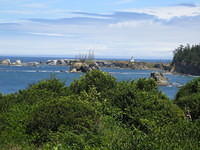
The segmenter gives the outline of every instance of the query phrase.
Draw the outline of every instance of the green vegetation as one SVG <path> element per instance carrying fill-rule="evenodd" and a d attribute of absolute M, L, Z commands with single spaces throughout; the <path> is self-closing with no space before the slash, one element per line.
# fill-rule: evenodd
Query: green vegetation
<path fill-rule="evenodd" d="M 190 115 L 192 120 L 195 120 L 200 119 L 200 78 L 198 78 L 188 83 L 179 90 L 176 97 L 175 102 L 178 106 L 184 110 L 185 114 Z"/>
<path fill-rule="evenodd" d="M 148 79 L 141 79 L 134 81 L 124 82 L 118 82 L 110 74 L 96 70 L 94 70 L 81 77 L 80 79 L 75 81 L 68 87 L 62 82 L 57 79 L 44 80 L 14 94 L 4 95 L 0 94 L 0 148 L 3 150 L 158 150 L 185 150 L 192 149 L 197 150 L 200 146 L 199 140 L 200 136 L 199 106 L 200 106 L 198 93 L 200 92 L 200 79 L 195 80 L 183 87 L 179 92 L 175 101 L 175 104 L 159 91 L 154 80 Z M 189 121 L 185 116 L 185 103 L 190 110 L 193 118 Z M 187 95 L 195 95 L 189 99 Z"/>
<path fill-rule="evenodd" d="M 194 45 L 190 46 L 189 44 L 185 46 L 181 45 L 174 51 L 174 57 L 173 62 L 174 64 L 179 63 L 185 63 L 197 65 L 200 65 L 200 45 Z"/>
<path fill-rule="evenodd" d="M 185 46 L 181 45 L 174 51 L 174 57 L 172 63 L 176 72 L 195 75 L 200 75 L 200 44 L 198 45 L 194 45 L 190 46 L 189 44 Z"/>

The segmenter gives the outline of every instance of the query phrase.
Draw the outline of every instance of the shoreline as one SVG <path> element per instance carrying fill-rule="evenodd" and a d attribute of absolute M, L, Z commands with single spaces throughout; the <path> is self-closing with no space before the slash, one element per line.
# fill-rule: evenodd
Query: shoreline
<path fill-rule="evenodd" d="M 124 69 L 143 70 L 159 71 L 163 71 L 163 74 L 169 74 L 178 75 L 195 77 L 199 77 L 198 75 L 194 75 L 181 73 L 173 71 L 173 72 L 171 71 L 172 67 L 170 64 L 171 63 L 161 62 L 134 62 L 118 60 L 105 60 L 101 59 L 103 60 L 94 60 L 93 63 L 94 63 L 100 68 L 105 68 Z M 70 67 L 73 63 L 81 62 L 79 60 L 75 59 L 54 59 L 45 61 L 23 62 L 20 60 L 16 60 L 13 62 L 12 63 L 10 59 L 3 59 L 5 60 L 0 60 L 0 66 L 9 66 L 24 67 L 28 66 L 32 67 L 36 67 L 45 65 L 50 66 L 66 66 Z M 68 70 L 64 71 L 62 70 L 59 72 L 68 72 Z"/>

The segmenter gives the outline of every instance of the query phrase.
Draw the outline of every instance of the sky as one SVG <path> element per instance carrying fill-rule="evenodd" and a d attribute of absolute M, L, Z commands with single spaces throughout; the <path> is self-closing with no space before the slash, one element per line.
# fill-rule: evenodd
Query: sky
<path fill-rule="evenodd" d="M 97 0 L 47 0 L 16 0 L 12 1 L 4 0 L 0 0 L 0 55 L 9 56 L 13 55 L 24 56 L 66 56 L 70 57 L 90 51 L 94 51 L 96 57 L 121 58 L 129 58 L 132 56 L 137 59 L 171 59 L 175 48 L 182 44 L 200 44 L 200 0 Z"/>

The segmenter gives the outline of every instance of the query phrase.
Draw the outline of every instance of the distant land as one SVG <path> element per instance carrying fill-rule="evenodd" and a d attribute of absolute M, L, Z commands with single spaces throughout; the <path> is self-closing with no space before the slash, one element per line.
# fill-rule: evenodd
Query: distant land
<path fill-rule="evenodd" d="M 65 55 L 67 56 L 59 55 L 13 55 L 15 54 L 9 55 L 1 55 L 0 53 L 0 59 L 4 59 L 9 58 L 9 59 L 24 58 L 53 58 L 72 59 L 76 58 L 72 55 Z M 162 58 L 138 58 L 133 56 L 134 57 L 136 61 L 151 62 L 171 62 L 173 58 L 164 58 L 166 59 Z M 112 56 L 114 57 L 99 56 L 95 56 L 95 59 L 98 60 L 129 60 L 132 56 L 128 57 L 116 57 Z"/>
<path fill-rule="evenodd" d="M 121 68 L 142 69 L 146 69 L 144 70 L 153 69 L 158 69 L 166 71 L 173 73 L 178 73 L 190 75 L 194 75 L 199 76 L 200 74 L 200 45 L 194 45 L 190 46 L 188 43 L 186 46 L 181 45 L 174 51 L 174 55 L 173 59 L 145 59 L 139 58 L 138 60 L 136 56 L 135 59 L 134 56 L 130 56 L 130 58 L 118 58 L 97 57 L 94 58 L 96 63 L 101 67 L 117 67 Z M 28 63 L 34 65 L 50 64 L 51 65 L 71 65 L 73 61 L 77 62 L 78 60 L 76 57 L 68 56 L 67 57 L 63 56 L 18 56 L 12 55 L 14 56 L 0 56 L 0 64 L 16 65 L 28 65 L 24 63 Z M 9 61 L 17 61 L 18 59 L 18 63 L 13 63 L 15 64 L 10 63 Z M 135 62 L 130 62 L 131 58 L 133 58 Z M 7 62 L 3 60 L 8 60 L 8 62 Z M 36 63 L 31 63 L 34 62 Z"/>
<path fill-rule="evenodd" d="M 110 58 L 94 58 L 96 59 L 92 60 L 93 64 L 94 64 L 100 67 L 119 68 L 126 68 L 144 70 L 158 70 L 158 69 L 166 71 L 170 71 L 170 66 L 171 60 L 153 59 L 134 59 L 133 63 L 131 60 L 132 59 L 120 59 L 114 58 L 116 59 Z M 72 64 L 81 62 L 82 64 L 83 65 L 88 63 L 79 59 L 80 58 L 62 57 L 27 57 L 5 56 L 0 56 L 0 64 L 2 65 L 21 66 L 32 66 L 45 65 L 71 66 Z M 80 65 L 80 63 L 79 63 L 79 67 Z"/>
<path fill-rule="evenodd" d="M 172 61 L 172 71 L 175 72 L 186 74 L 195 75 L 199 76 L 200 74 L 200 44 L 198 45 L 194 45 L 190 46 L 188 43 L 186 46 L 180 45 L 174 52 L 174 57 Z"/>

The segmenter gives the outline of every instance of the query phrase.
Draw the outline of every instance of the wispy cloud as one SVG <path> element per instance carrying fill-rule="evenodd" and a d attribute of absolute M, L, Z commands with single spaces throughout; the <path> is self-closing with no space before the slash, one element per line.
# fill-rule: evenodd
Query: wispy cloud
<path fill-rule="evenodd" d="M 115 12 L 112 14 L 102 14 L 83 12 L 73 12 L 73 14 L 75 14 L 84 15 L 81 17 L 75 17 L 65 18 L 55 19 L 51 19 L 35 18 L 29 19 L 30 21 L 43 23 L 56 24 L 76 24 L 99 24 L 97 23 L 105 24 L 116 23 L 124 21 L 133 20 L 138 20 L 136 21 L 145 20 L 153 20 L 157 18 L 155 16 L 143 13 L 127 12 Z"/>
<path fill-rule="evenodd" d="M 193 7 L 181 6 L 170 6 L 166 7 L 156 7 L 152 8 L 136 9 L 127 9 L 123 11 L 135 12 L 142 13 L 143 13 L 156 16 L 157 17 L 161 19 L 170 19 L 174 17 L 189 16 L 195 16 L 200 14 L 200 6 Z"/>
<path fill-rule="evenodd" d="M 55 37 L 64 37 L 65 35 L 64 34 L 54 33 L 39 33 L 29 32 L 28 34 L 36 35 L 43 36 L 49 36 L 52 37 L 50 36 Z"/>
<path fill-rule="evenodd" d="M 197 5 L 193 3 L 179 3 L 181 4 L 177 4 L 176 6 L 180 6 L 191 7 L 197 7 Z"/>
<path fill-rule="evenodd" d="M 0 14 L 6 14 L 14 18 L 8 19 L 8 22 L 4 17 L 4 21 L 1 20 L 0 27 L 0 53 L 9 54 L 14 52 L 20 54 L 33 54 L 42 55 L 46 54 L 51 55 L 73 55 L 80 52 L 84 52 L 88 49 L 94 49 L 97 56 L 110 56 L 127 57 L 134 56 L 137 58 L 147 58 L 151 57 L 164 58 L 168 58 L 172 57 L 172 52 L 174 48 L 180 44 L 189 43 L 199 43 L 200 25 L 200 6 L 194 6 L 187 4 L 172 5 L 164 7 L 159 6 L 150 8 L 119 7 L 119 9 L 114 11 L 95 11 L 89 10 L 85 11 L 80 9 L 75 10 L 56 8 L 50 9 L 49 7 L 45 8 L 46 5 L 34 3 L 27 4 L 26 0 L 24 0 L 20 5 L 21 7 L 23 3 L 23 9 L 1 9 Z M 131 2 L 126 0 L 123 2 Z"/>

